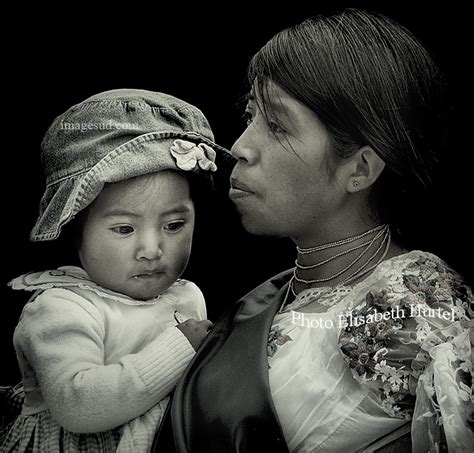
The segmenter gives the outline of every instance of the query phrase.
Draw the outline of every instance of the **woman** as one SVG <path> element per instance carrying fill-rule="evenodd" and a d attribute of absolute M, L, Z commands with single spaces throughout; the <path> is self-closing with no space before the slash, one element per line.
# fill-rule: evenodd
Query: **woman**
<path fill-rule="evenodd" d="M 279 33 L 253 57 L 249 69 L 251 89 L 246 110 L 249 125 L 231 149 L 237 163 L 232 174 L 230 195 L 247 230 L 251 233 L 291 238 L 297 246 L 296 267 L 272 278 L 244 297 L 216 324 L 175 392 L 171 415 L 177 452 L 358 451 L 411 422 L 413 451 L 436 451 L 446 445 L 449 451 L 472 451 L 472 432 L 467 421 L 471 396 L 472 372 L 469 335 L 471 291 L 441 259 L 427 252 L 408 250 L 404 234 L 404 215 L 415 198 L 429 183 L 438 148 L 443 144 L 443 82 L 429 54 L 407 30 L 386 17 L 349 9 L 338 15 L 314 18 Z"/>

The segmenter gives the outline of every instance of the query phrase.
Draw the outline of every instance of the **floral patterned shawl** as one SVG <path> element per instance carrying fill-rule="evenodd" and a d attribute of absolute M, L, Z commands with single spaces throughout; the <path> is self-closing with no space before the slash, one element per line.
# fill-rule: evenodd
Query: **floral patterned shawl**
<path fill-rule="evenodd" d="M 342 297 L 352 297 L 351 310 L 346 316 L 347 326 L 339 330 L 339 348 L 355 379 L 379 391 L 381 407 L 392 417 L 412 420 L 412 451 L 473 451 L 472 409 L 473 393 L 472 351 L 469 334 L 472 329 L 472 293 L 459 276 L 437 257 L 428 253 L 415 251 L 387 261 L 361 284 Z M 268 382 L 268 356 L 273 350 L 268 347 L 273 319 L 281 305 L 292 270 L 276 276 L 246 295 L 218 321 L 187 370 L 175 393 L 171 410 L 174 448 L 181 453 L 198 451 L 255 452 L 265 451 L 288 452 L 273 402 Z M 155 440 L 155 448 L 170 438 L 163 431 Z"/>

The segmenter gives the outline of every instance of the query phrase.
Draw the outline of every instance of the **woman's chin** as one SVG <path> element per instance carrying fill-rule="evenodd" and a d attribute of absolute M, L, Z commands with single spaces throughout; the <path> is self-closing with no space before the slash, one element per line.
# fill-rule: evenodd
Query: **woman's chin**
<path fill-rule="evenodd" d="M 250 214 L 249 215 L 241 214 L 241 223 L 243 227 L 248 233 L 260 236 L 279 237 L 287 237 L 288 235 L 283 232 L 281 226 L 277 224 L 273 221 L 268 221 L 262 216 Z"/>

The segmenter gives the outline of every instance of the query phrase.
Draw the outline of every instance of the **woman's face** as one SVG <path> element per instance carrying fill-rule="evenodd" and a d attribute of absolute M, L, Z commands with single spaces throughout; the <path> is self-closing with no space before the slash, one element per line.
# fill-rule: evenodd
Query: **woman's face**
<path fill-rule="evenodd" d="M 247 128 L 233 146 L 231 152 L 238 161 L 232 173 L 230 196 L 241 216 L 242 222 L 247 231 L 255 234 L 290 237 L 295 240 L 309 234 L 314 236 L 314 229 L 323 224 L 330 228 L 331 223 L 336 221 L 335 214 L 343 201 L 345 191 L 342 185 L 338 183 L 338 169 L 329 170 L 330 158 L 332 151 L 331 137 L 325 127 L 311 110 L 288 94 L 276 84 L 269 82 L 266 99 L 267 115 L 262 112 L 258 98 L 262 93 L 252 92 L 246 110 L 248 118 Z"/>

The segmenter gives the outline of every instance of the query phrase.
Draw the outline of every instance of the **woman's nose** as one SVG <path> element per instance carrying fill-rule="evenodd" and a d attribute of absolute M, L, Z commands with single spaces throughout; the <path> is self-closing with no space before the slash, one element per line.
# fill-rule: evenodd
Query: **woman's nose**
<path fill-rule="evenodd" d="M 258 154 L 251 138 L 252 137 L 250 129 L 253 127 L 249 126 L 236 141 L 232 147 L 231 152 L 232 156 L 240 162 L 243 162 L 252 165 L 257 159 Z"/>
<path fill-rule="evenodd" d="M 157 232 L 149 232 L 142 235 L 139 242 L 137 252 L 137 259 L 142 260 L 154 260 L 158 259 L 163 255 L 162 246 L 162 240 L 160 236 Z"/>

